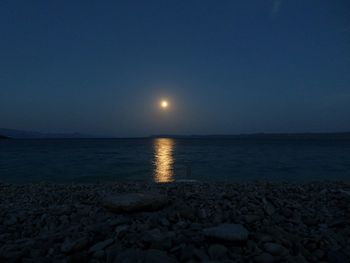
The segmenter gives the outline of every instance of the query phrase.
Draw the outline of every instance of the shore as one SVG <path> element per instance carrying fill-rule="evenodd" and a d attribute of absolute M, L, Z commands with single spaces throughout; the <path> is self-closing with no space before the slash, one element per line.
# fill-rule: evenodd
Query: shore
<path fill-rule="evenodd" d="M 350 184 L 341 182 L 283 183 L 252 182 L 248 183 L 185 183 L 151 184 L 139 182 L 101 184 L 50 184 L 46 183 L 18 185 L 10 184 L 0 184 L 0 262 L 181 262 L 197 262 L 210 261 L 243 262 L 350 262 Z"/>

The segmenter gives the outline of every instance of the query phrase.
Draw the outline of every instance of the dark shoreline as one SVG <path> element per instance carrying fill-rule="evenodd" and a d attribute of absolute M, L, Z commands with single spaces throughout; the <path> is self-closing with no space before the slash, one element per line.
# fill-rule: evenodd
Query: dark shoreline
<path fill-rule="evenodd" d="M 254 140 L 350 140 L 350 131 L 338 132 L 303 132 L 281 133 L 266 133 L 262 132 L 252 133 L 222 134 L 186 134 L 188 135 L 180 134 L 160 134 L 136 136 L 132 137 L 126 136 L 112 136 L 90 135 L 79 133 L 47 133 L 32 131 L 25 131 L 10 129 L 0 129 L 4 135 L 0 135 L 0 139 L 3 137 L 16 139 L 33 140 L 39 139 L 42 140 L 69 139 L 82 139 L 91 140 L 96 139 L 100 140 L 107 139 L 123 140 L 128 139 L 154 139 L 161 138 L 184 139 L 221 139 Z"/>
<path fill-rule="evenodd" d="M 199 262 L 212 260 L 232 262 L 349 262 L 350 240 L 350 184 L 342 182 L 330 182 L 288 183 L 249 182 L 245 183 L 176 183 L 160 184 L 136 182 L 89 184 L 54 184 L 46 183 L 17 185 L 0 183 L 0 259 L 4 261 L 24 262 L 102 262 Z M 144 196 L 134 196 L 129 193 L 144 193 Z"/>

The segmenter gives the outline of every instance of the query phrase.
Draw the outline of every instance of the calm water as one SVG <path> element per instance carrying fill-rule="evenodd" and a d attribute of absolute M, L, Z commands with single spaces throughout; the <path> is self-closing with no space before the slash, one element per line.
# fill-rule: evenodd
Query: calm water
<path fill-rule="evenodd" d="M 85 182 L 100 180 L 144 180 L 160 182 L 165 182 L 183 179 L 212 180 L 281 180 L 291 181 L 328 179 L 333 180 L 350 180 L 350 140 L 287 140 L 189 139 L 149 139 L 124 139 L 40 140 L 6 140 L 0 141 L 0 181 L 21 183 L 43 181 L 66 182 L 72 181 Z"/>

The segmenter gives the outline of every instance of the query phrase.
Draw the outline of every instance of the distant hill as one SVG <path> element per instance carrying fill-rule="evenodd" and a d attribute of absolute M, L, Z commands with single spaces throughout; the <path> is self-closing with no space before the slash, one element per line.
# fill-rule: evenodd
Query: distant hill
<path fill-rule="evenodd" d="M 94 136 L 78 133 L 46 133 L 31 131 L 25 131 L 21 130 L 9 129 L 0 128 L 0 132 L 3 136 L 12 138 L 17 139 L 35 139 L 66 138 L 93 138 Z"/>
<path fill-rule="evenodd" d="M 350 132 L 341 132 L 337 133 L 263 133 L 247 134 L 225 135 L 214 135 L 216 134 L 210 135 L 175 135 L 167 134 L 153 135 L 150 137 L 155 138 L 161 138 L 163 137 L 185 139 L 187 138 L 192 139 L 269 139 L 273 140 L 288 139 L 316 139 L 339 140 L 350 140 Z"/>

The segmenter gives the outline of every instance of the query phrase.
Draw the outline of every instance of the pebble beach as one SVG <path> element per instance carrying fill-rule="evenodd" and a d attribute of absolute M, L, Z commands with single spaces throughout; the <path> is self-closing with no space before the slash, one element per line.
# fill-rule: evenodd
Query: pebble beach
<path fill-rule="evenodd" d="M 245 183 L 182 182 L 161 184 L 137 182 L 82 184 L 53 184 L 49 183 L 29 184 L 0 184 L 0 262 L 189 262 L 327 262 L 350 262 L 350 184 L 343 182 L 323 182 L 293 183 L 249 182 Z"/>

